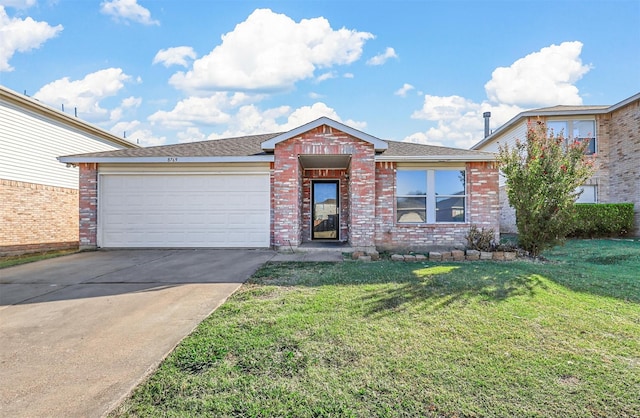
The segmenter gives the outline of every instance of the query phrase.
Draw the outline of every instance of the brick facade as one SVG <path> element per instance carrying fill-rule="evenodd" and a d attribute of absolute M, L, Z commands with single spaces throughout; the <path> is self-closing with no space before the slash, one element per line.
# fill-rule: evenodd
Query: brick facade
<path fill-rule="evenodd" d="M 78 247 L 78 190 L 10 180 L 0 179 L 0 255 L 5 255 L 73 248 Z"/>
<path fill-rule="evenodd" d="M 80 249 L 95 249 L 97 246 L 97 229 L 98 189 L 98 165 L 91 163 L 83 163 L 79 165 L 80 170 L 79 181 L 79 191 L 80 195 L 79 202 L 79 245 Z"/>
<path fill-rule="evenodd" d="M 370 251 L 375 249 L 464 247 L 469 227 L 473 224 L 479 227 L 494 228 L 498 234 L 498 171 L 495 163 L 471 162 L 466 164 L 466 223 L 443 223 L 422 225 L 397 223 L 395 211 L 396 162 L 375 162 L 375 145 L 326 125 L 322 125 L 274 145 L 274 161 L 271 166 L 271 243 L 274 248 L 295 248 L 312 239 L 312 212 L 311 185 L 314 180 L 338 180 L 340 187 L 340 241 L 348 242 L 353 250 Z M 98 173 L 98 164 L 80 164 L 79 208 L 79 240 L 80 248 L 88 249 L 97 247 Z M 298 157 L 311 158 L 315 155 L 321 156 L 334 155 L 350 156 L 348 167 L 329 169 L 303 168 Z"/>
<path fill-rule="evenodd" d="M 382 250 L 400 250 L 427 251 L 440 248 L 463 248 L 466 244 L 466 236 L 471 225 L 487 228 L 493 228 L 497 238 L 499 234 L 498 170 L 496 163 L 474 162 L 466 163 L 467 213 L 467 222 L 463 223 L 411 224 L 400 224 L 396 222 L 395 207 L 395 181 L 396 163 L 376 163 L 376 172 L 376 246 Z"/>
<path fill-rule="evenodd" d="M 272 189 L 274 209 L 273 244 L 276 248 L 291 246 L 295 248 L 310 238 L 311 234 L 310 225 L 310 183 L 313 178 L 334 178 L 341 179 L 341 200 L 349 203 L 341 208 L 341 237 L 347 238 L 351 245 L 356 248 L 370 249 L 374 248 L 374 228 L 375 166 L 373 145 L 327 126 L 323 125 L 277 144 L 274 151 L 275 160 L 273 174 Z M 300 155 L 351 155 L 351 163 L 348 171 L 322 170 L 303 170 L 298 159 Z M 350 175 L 347 182 L 345 175 Z"/>
<path fill-rule="evenodd" d="M 640 106 L 640 100 L 636 100 L 628 105 L 611 112 L 610 133 L 608 144 L 608 155 L 611 161 L 608 178 L 608 194 L 606 202 L 634 203 L 634 227 L 633 235 L 640 236 Z"/>

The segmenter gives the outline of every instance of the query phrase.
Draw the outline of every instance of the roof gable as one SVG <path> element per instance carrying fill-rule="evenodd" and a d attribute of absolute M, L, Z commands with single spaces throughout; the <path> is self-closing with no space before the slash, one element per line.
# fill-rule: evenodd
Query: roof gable
<path fill-rule="evenodd" d="M 338 122 L 327 117 L 322 117 L 320 118 L 284 133 L 278 135 L 262 143 L 262 149 L 266 151 L 273 151 L 276 144 L 298 136 L 309 131 L 321 126 L 326 125 L 332 128 L 343 132 L 363 141 L 373 144 L 376 152 L 382 152 L 388 148 L 387 142 Z"/>
<path fill-rule="evenodd" d="M 606 114 L 614 111 L 636 101 L 640 100 L 640 92 L 622 101 L 610 106 L 579 105 L 573 106 L 561 105 L 550 107 L 528 110 L 520 113 L 498 128 L 490 135 L 480 141 L 471 147 L 472 150 L 478 150 L 489 144 L 506 132 L 512 127 L 530 117 L 543 116 L 551 117 L 556 116 L 564 116 L 569 117 Z"/>

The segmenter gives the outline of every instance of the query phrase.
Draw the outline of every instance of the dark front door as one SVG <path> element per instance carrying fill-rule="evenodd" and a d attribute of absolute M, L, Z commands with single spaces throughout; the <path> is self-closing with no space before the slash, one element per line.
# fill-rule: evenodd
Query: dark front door
<path fill-rule="evenodd" d="M 312 239 L 339 239 L 339 182 L 335 180 L 312 181 L 312 220 L 313 224 L 312 233 Z"/>

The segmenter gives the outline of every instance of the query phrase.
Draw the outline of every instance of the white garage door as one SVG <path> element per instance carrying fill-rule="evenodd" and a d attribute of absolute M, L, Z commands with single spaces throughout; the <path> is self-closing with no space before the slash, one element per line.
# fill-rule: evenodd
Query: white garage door
<path fill-rule="evenodd" d="M 243 247 L 268 247 L 270 243 L 270 183 L 268 173 L 249 174 L 104 174 L 100 176 L 98 245 L 102 247 Z"/>

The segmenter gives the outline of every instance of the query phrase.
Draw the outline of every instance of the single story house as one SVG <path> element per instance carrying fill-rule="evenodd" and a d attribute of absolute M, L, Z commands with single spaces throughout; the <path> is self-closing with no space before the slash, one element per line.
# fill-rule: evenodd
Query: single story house
<path fill-rule="evenodd" d="M 578 198 L 578 203 L 634 203 L 634 228 L 632 234 L 640 237 L 640 148 L 640 92 L 613 105 L 593 106 L 557 106 L 526 111 L 519 114 L 475 145 L 471 149 L 489 152 L 497 152 L 500 145 L 514 146 L 516 139 L 525 140 L 528 123 L 542 121 L 557 134 L 561 132 L 569 140 L 588 141 L 587 153 L 595 158 L 597 171 L 581 188 L 583 194 Z M 516 232 L 515 219 L 515 211 L 509 204 L 505 188 L 505 179 L 500 176 L 500 228 L 503 233 Z"/>
<path fill-rule="evenodd" d="M 61 155 L 134 148 L 136 145 L 66 113 L 43 104 L 34 99 L 0 86 L 0 255 L 7 255 L 78 247 L 78 184 L 79 178 L 78 169 L 60 164 L 56 157 Z"/>
<path fill-rule="evenodd" d="M 82 248 L 111 247 L 245 247 L 294 249 L 315 241 L 339 243 L 356 250 L 414 249 L 440 247 L 463 247 L 471 224 L 499 231 L 498 170 L 493 153 L 382 140 L 323 116 L 288 132 L 143 148 L 65 156 L 59 161 L 80 167 L 80 244 Z"/>

